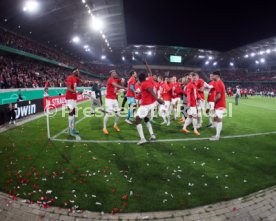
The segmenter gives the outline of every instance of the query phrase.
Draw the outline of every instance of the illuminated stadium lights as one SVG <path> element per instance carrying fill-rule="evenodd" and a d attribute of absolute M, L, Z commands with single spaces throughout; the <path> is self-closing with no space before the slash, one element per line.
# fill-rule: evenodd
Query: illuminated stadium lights
<path fill-rule="evenodd" d="M 198 58 L 200 59 L 204 59 L 206 57 L 203 55 L 199 55 Z"/>
<path fill-rule="evenodd" d="M 271 49 L 267 49 L 266 52 L 268 54 L 272 53 L 271 52 Z"/>
<path fill-rule="evenodd" d="M 107 56 L 103 55 L 101 57 L 102 60 L 106 59 L 106 57 Z"/>
<path fill-rule="evenodd" d="M 211 62 L 207 61 L 206 60 L 205 65 L 207 65 Z"/>
<path fill-rule="evenodd" d="M 102 35 L 102 38 L 105 39 L 106 39 L 106 37 L 103 33 Z"/>
<path fill-rule="evenodd" d="M 132 58 L 133 62 L 135 59 L 135 57 L 133 55 Z"/>
<path fill-rule="evenodd" d="M 91 14 L 91 10 L 89 8 L 88 13 Z"/>
<path fill-rule="evenodd" d="M 90 52 L 91 51 L 90 48 L 85 48 L 86 53 L 87 52 Z"/>
<path fill-rule="evenodd" d="M 147 54 L 147 55 L 151 56 L 152 55 L 152 51 L 148 51 Z"/>
<path fill-rule="evenodd" d="M 217 62 L 215 62 L 214 61 L 213 66 L 216 66 L 217 64 Z"/>
<path fill-rule="evenodd" d="M 140 53 L 137 51 L 135 51 L 135 54 L 138 55 Z"/>
<path fill-rule="evenodd" d="M 233 62 L 232 62 L 230 62 L 230 66 L 232 66 L 233 68 L 234 64 Z"/>
<path fill-rule="evenodd" d="M 39 4 L 38 2 L 34 0 L 29 0 L 31 1 L 26 1 L 23 7 L 23 11 L 31 13 L 34 13 L 38 11 L 39 9 Z"/>
<path fill-rule="evenodd" d="M 122 60 L 125 61 L 125 57 L 123 56 L 122 55 Z"/>
<path fill-rule="evenodd" d="M 103 22 L 99 19 L 95 17 L 93 18 L 92 19 L 92 26 L 94 30 L 98 31 L 102 29 L 103 27 Z"/>
<path fill-rule="evenodd" d="M 263 51 L 260 51 L 259 54 L 262 55 L 266 52 Z"/>
<path fill-rule="evenodd" d="M 84 49 L 86 49 L 90 47 L 88 45 L 84 45 Z"/>
<path fill-rule="evenodd" d="M 263 58 L 261 58 L 260 61 L 261 63 L 265 63 L 265 59 Z"/>
<path fill-rule="evenodd" d="M 259 64 L 259 61 L 255 61 L 256 64 Z"/>
<path fill-rule="evenodd" d="M 86 2 L 86 0 L 82 0 L 82 3 L 85 4 Z"/>
<path fill-rule="evenodd" d="M 213 57 L 211 56 L 208 57 L 209 60 L 213 60 Z"/>
<path fill-rule="evenodd" d="M 250 56 L 247 54 L 243 57 L 248 58 Z"/>
<path fill-rule="evenodd" d="M 78 36 L 74 36 L 76 37 L 73 37 L 72 41 L 75 43 L 79 43 L 80 42 L 80 38 Z"/>
<path fill-rule="evenodd" d="M 254 53 L 249 54 L 252 56 L 250 57 L 253 57 L 257 54 Z"/>

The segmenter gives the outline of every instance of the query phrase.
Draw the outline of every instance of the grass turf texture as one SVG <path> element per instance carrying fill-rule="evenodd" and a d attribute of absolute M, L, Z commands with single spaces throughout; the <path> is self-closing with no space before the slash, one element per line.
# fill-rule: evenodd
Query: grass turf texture
<path fill-rule="evenodd" d="M 271 135 L 231 139 L 223 139 L 218 142 L 202 141 L 191 141 L 147 144 L 141 147 L 135 144 L 119 143 L 113 143 L 105 144 L 48 142 L 46 138 L 46 121 L 44 117 L 0 134 L 1 143 L 0 148 L 0 187 L 2 191 L 17 195 L 22 198 L 48 203 L 52 205 L 78 209 L 86 209 L 96 211 L 121 211 L 125 212 L 171 210 L 184 209 L 230 199 L 240 197 L 276 184 L 276 157 L 275 134 Z M 240 106 L 233 105 L 233 118 L 224 118 L 222 136 L 276 131 L 276 126 L 274 122 L 276 109 L 276 99 L 251 97 L 247 99 L 240 99 Z M 110 135 L 105 137 L 102 133 L 102 118 L 91 117 L 80 122 L 77 127 L 81 134 L 82 139 L 109 140 L 121 140 L 138 139 L 138 134 L 134 125 L 127 125 L 122 118 L 119 124 L 122 131 L 118 134 L 112 129 L 113 119 L 109 118 L 109 127 Z M 196 137 L 192 134 L 187 135 L 179 132 L 182 125 L 173 121 L 170 127 L 152 124 L 158 139 Z M 67 127 L 67 118 L 62 118 L 59 111 L 55 118 L 50 120 L 52 136 Z M 202 137 L 213 136 L 216 130 L 204 128 L 200 130 Z M 58 138 L 71 139 L 65 134 L 61 134 Z M 84 107 L 89 106 L 90 102 L 79 105 Z M 144 124 L 145 135 L 149 137 L 148 132 Z M 231 97 L 228 102 L 235 103 Z M 203 126 L 207 124 L 206 117 Z M 156 120 L 160 123 L 161 119 Z M 78 118 L 82 117 L 81 113 Z"/>

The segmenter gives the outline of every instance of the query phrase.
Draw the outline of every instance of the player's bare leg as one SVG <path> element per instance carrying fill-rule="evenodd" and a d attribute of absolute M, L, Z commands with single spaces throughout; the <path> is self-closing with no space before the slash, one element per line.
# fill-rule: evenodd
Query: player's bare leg
<path fill-rule="evenodd" d="M 119 110 L 118 112 L 115 112 L 115 119 L 114 124 L 114 128 L 116 132 L 120 132 L 120 130 L 118 126 L 118 125 L 120 114 Z"/>
<path fill-rule="evenodd" d="M 220 118 L 216 116 L 214 119 L 215 124 L 216 128 L 216 135 L 210 138 L 210 141 L 218 141 L 220 139 L 220 135 L 222 128 L 222 119 L 220 119 Z"/>
<path fill-rule="evenodd" d="M 106 135 L 110 134 L 109 133 L 107 129 L 108 117 L 109 119 L 110 113 L 106 113 L 104 117 L 103 124 L 103 133 Z"/>
<path fill-rule="evenodd" d="M 140 140 L 137 144 L 137 145 L 141 145 L 147 142 L 147 140 L 145 138 L 142 125 L 141 122 L 141 120 L 139 116 L 136 116 L 136 126 L 139 136 L 140 136 Z"/>

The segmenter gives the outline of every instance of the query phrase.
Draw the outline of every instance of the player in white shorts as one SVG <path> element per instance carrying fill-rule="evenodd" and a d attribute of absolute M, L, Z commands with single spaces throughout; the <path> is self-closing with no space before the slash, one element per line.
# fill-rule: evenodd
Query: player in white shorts
<path fill-rule="evenodd" d="M 141 106 L 138 108 L 136 116 L 136 126 L 138 133 L 140 137 L 140 141 L 136 144 L 140 145 L 146 143 L 147 141 L 145 138 L 142 125 L 141 122 L 143 118 L 145 122 L 147 127 L 150 134 L 150 141 L 154 141 L 156 138 L 154 134 L 150 120 L 150 118 L 152 114 L 152 110 L 154 107 L 154 103 L 156 99 L 161 105 L 164 102 L 160 99 L 158 99 L 156 94 L 154 93 L 153 88 L 153 83 L 151 79 L 146 79 L 146 74 L 142 73 L 139 76 L 139 80 L 141 83 L 141 96 L 142 94 L 141 101 Z"/>

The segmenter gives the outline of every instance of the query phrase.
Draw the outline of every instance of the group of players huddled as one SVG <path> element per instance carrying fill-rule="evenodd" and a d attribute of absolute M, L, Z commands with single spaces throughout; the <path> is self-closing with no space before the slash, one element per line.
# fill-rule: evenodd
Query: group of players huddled
<path fill-rule="evenodd" d="M 130 71 L 130 77 L 127 83 L 127 87 L 124 86 L 123 79 L 119 79 L 115 70 L 110 71 L 110 76 L 107 82 L 105 105 L 103 124 L 103 134 L 108 135 L 107 123 L 110 116 L 114 115 L 115 119 L 113 127 L 116 132 L 120 132 L 118 125 L 119 119 L 121 115 L 121 109 L 118 102 L 118 94 L 120 90 L 126 90 L 127 101 L 129 106 L 127 115 L 125 122 L 129 124 L 133 124 L 132 118 L 134 119 L 140 140 L 137 144 L 140 145 L 147 142 L 141 122 L 144 121 L 149 132 L 150 136 L 149 141 L 155 141 L 156 137 L 153 131 L 152 124 L 154 118 L 160 116 L 163 120 L 162 125 L 170 126 L 171 115 L 173 112 L 173 119 L 183 123 L 182 133 L 190 133 L 188 128 L 192 123 L 194 135 L 200 136 L 199 130 L 202 126 L 202 112 L 205 110 L 209 118 L 209 123 L 208 127 L 216 128 L 216 135 L 209 139 L 215 141 L 220 139 L 220 135 L 222 128 L 222 121 L 223 115 L 226 109 L 226 92 L 224 84 L 220 78 L 220 72 L 216 71 L 210 74 L 210 81 L 208 84 L 201 79 L 197 73 L 192 72 L 185 76 L 179 79 L 175 77 L 167 78 L 166 77 L 153 75 L 149 66 L 145 60 L 147 73 L 142 73 L 138 75 L 135 71 Z M 78 132 L 75 128 L 76 88 L 77 83 L 80 82 L 78 70 L 74 70 L 73 74 L 67 78 L 67 90 L 66 94 L 67 104 L 70 110 L 69 117 L 69 133 L 73 136 L 77 136 Z M 204 90 L 208 90 L 208 96 L 205 102 Z M 176 119 L 179 115 L 181 110 L 181 115 L 180 119 Z"/>

